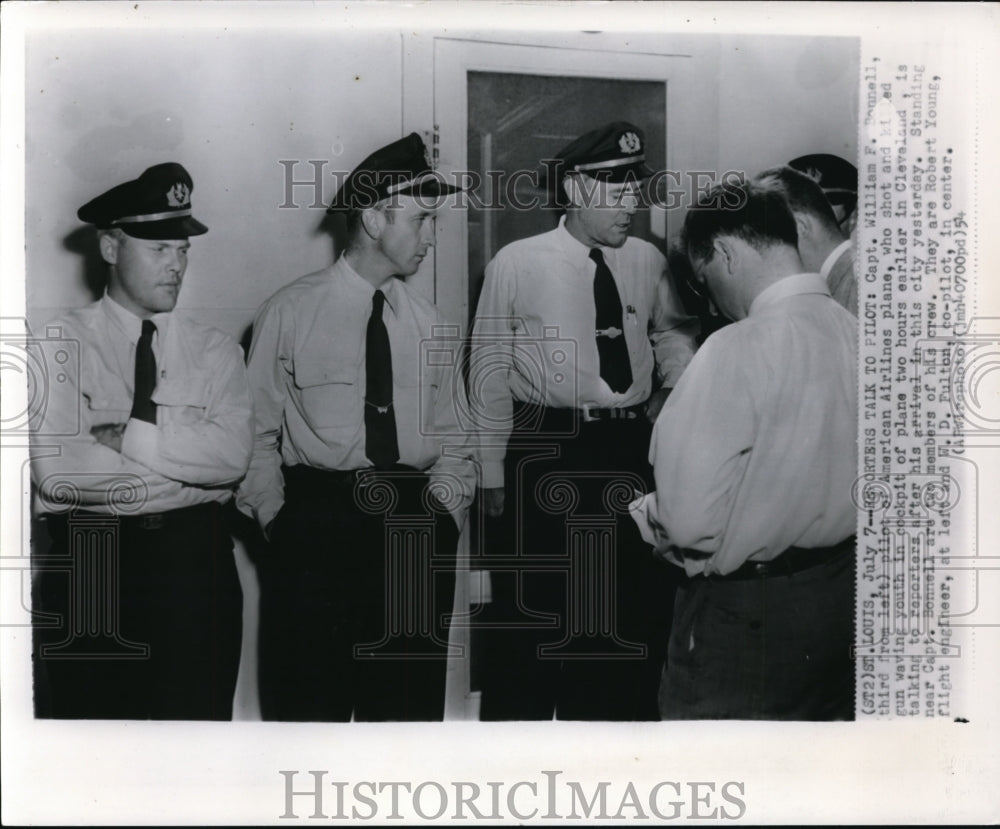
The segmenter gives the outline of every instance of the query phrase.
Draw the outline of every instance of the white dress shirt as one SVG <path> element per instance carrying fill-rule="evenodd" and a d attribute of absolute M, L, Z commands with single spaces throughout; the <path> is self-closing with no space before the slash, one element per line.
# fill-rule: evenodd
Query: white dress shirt
<path fill-rule="evenodd" d="M 768 561 L 792 546 L 821 547 L 836 544 L 854 532 L 857 516 L 850 493 L 857 474 L 857 372 L 856 319 L 834 301 L 819 274 L 800 274 L 782 279 L 757 295 L 746 318 L 716 332 L 706 340 L 664 406 L 655 424 L 649 456 L 655 472 L 656 491 L 633 503 L 633 514 L 645 538 L 692 574 L 730 573 L 748 560 Z"/>
<path fill-rule="evenodd" d="M 472 414 L 481 438 L 482 485 L 488 488 L 503 487 L 503 462 L 511 429 L 513 400 L 560 408 L 627 407 L 643 403 L 650 396 L 655 366 L 661 387 L 673 388 L 694 353 L 698 322 L 684 312 L 668 274 L 665 257 L 650 243 L 630 237 L 621 248 L 600 248 L 621 296 L 625 337 L 632 367 L 633 383 L 625 392 L 614 392 L 601 377 L 596 337 L 596 314 L 593 287 L 596 265 L 589 257 L 590 249 L 566 231 L 564 216 L 555 230 L 506 245 L 487 266 L 473 331 L 469 393 Z"/>
<path fill-rule="evenodd" d="M 375 289 L 341 256 L 333 266 L 303 277 L 280 290 L 263 305 L 254 321 L 248 368 L 255 409 L 255 441 L 250 470 L 237 496 L 238 507 L 266 527 L 285 503 L 281 465 L 304 465 L 327 470 L 354 470 L 373 466 L 365 454 L 366 433 L 364 416 L 366 335 Z M 464 386 L 458 368 L 461 345 L 456 329 L 445 328 L 436 307 L 395 278 L 382 287 L 386 299 L 382 317 L 389 336 L 393 373 L 393 403 L 401 463 L 428 472 L 445 504 L 460 526 L 475 486 L 474 448 L 471 435 L 459 425 L 458 416 L 466 410 Z"/>
<path fill-rule="evenodd" d="M 73 311 L 45 326 L 48 334 L 58 334 L 69 357 L 63 364 L 48 360 L 47 398 L 39 427 L 32 434 L 32 476 L 38 488 L 37 513 L 62 512 L 77 506 L 102 513 L 137 514 L 166 511 L 207 502 L 224 502 L 232 498 L 234 486 L 244 476 L 250 459 L 252 408 L 241 348 L 228 334 L 189 321 L 180 311 L 153 315 L 156 330 L 152 344 L 157 366 L 157 383 L 151 399 L 156 403 L 156 424 L 130 418 L 134 390 L 135 352 L 143 321 L 106 295 L 96 303 Z M 91 434 L 92 427 L 106 424 L 126 424 L 119 453 L 100 443 Z M 54 339 L 38 344 L 40 360 L 48 358 Z"/>

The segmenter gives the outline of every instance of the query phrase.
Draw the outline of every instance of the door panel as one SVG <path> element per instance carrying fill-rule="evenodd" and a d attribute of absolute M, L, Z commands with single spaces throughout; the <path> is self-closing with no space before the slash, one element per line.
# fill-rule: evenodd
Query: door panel
<path fill-rule="evenodd" d="M 474 180 L 482 182 L 478 199 L 470 199 L 467 215 L 468 242 L 469 312 L 474 315 L 485 267 L 499 249 L 510 242 L 553 229 L 561 211 L 548 206 L 541 160 L 551 158 L 578 136 L 607 122 L 624 120 L 638 125 L 645 133 L 646 163 L 656 170 L 666 166 L 666 86 L 665 82 L 472 71 L 467 73 L 467 161 Z M 633 219 L 633 235 L 655 242 L 648 210 L 641 210 Z"/>
<path fill-rule="evenodd" d="M 613 50 L 560 47 L 554 35 L 550 43 L 527 46 L 442 38 L 422 46 L 424 56 L 433 61 L 434 134 L 438 168 L 446 174 L 474 171 L 484 175 L 487 165 L 507 173 L 517 169 L 540 170 L 540 160 L 585 131 L 612 120 L 631 120 L 646 131 L 649 163 L 655 168 L 677 170 L 713 170 L 717 152 L 718 99 L 714 84 L 705 84 L 702 79 L 713 75 L 718 55 L 705 39 L 694 50 L 686 43 L 664 43 L 664 54 L 622 51 L 622 37 L 598 36 L 588 42 L 616 44 Z M 434 283 L 435 300 L 447 316 L 467 330 L 486 262 L 506 242 L 550 229 L 558 219 L 557 211 L 498 211 L 488 220 L 471 197 L 461 200 L 469 209 L 443 210 L 438 220 Z M 660 244 L 680 227 L 681 213 L 654 208 L 640 219 L 637 234 Z M 518 198 L 524 192 L 526 178 L 516 188 Z M 484 202 L 489 193 L 478 192 L 478 202 Z M 418 110 L 411 106 L 410 117 L 416 118 Z"/>

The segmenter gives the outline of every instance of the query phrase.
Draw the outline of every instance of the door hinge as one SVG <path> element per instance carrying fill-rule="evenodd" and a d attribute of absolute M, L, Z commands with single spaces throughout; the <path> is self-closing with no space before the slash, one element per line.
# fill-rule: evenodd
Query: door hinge
<path fill-rule="evenodd" d="M 440 158 L 440 129 L 439 125 L 435 124 L 432 131 L 424 131 L 423 135 L 425 142 L 429 147 L 430 160 L 432 168 L 437 169 Z"/>

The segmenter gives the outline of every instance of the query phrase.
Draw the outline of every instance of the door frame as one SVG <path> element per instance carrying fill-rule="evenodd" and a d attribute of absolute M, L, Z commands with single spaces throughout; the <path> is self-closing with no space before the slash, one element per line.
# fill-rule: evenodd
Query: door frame
<path fill-rule="evenodd" d="M 665 36 L 662 51 L 630 51 L 628 34 L 568 32 L 526 35 L 505 41 L 415 33 L 402 35 L 403 107 L 403 132 L 418 131 L 433 153 L 435 166 L 447 176 L 467 169 L 467 73 L 471 71 L 588 77 L 664 82 L 666 90 L 666 161 L 668 169 L 678 171 L 714 171 L 718 156 L 718 39 L 710 36 Z M 446 319 L 459 325 L 464 336 L 469 319 L 468 280 L 468 231 L 465 211 L 444 209 L 437 218 L 435 256 L 417 276 L 423 290 L 436 302 Z M 683 211 L 664 211 L 663 232 L 667 240 L 680 229 Z"/>

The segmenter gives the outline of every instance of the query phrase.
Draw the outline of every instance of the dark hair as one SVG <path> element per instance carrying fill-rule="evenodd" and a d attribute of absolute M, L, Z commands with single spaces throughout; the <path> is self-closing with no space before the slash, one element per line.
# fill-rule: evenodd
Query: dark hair
<path fill-rule="evenodd" d="M 756 176 L 755 181 L 760 185 L 777 190 L 783 194 L 793 212 L 805 213 L 816 218 L 827 231 L 840 234 L 840 229 L 831 204 L 816 180 L 788 166 L 769 168 Z"/>
<path fill-rule="evenodd" d="M 757 250 L 777 245 L 786 245 L 797 249 L 798 239 L 794 218 L 783 195 L 754 183 L 727 182 L 715 185 L 687 213 L 682 233 L 682 245 L 692 262 L 712 259 L 714 240 L 719 236 L 735 236 Z"/>

